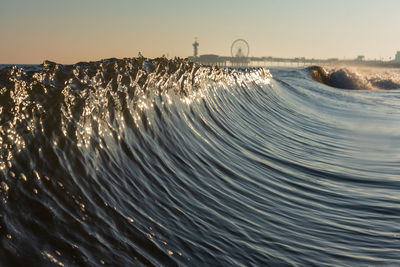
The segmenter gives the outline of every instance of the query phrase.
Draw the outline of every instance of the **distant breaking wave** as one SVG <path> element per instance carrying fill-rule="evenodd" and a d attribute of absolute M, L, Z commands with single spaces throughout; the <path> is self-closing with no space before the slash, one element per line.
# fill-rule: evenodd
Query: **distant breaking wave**
<path fill-rule="evenodd" d="M 316 81 L 321 82 L 330 86 L 345 89 L 367 90 L 382 89 L 386 90 L 395 89 L 400 89 L 400 74 L 386 71 L 377 72 L 377 70 L 374 71 L 362 69 L 358 70 L 343 68 L 326 70 L 323 68 L 318 66 L 314 66 L 308 68 L 312 76 Z"/>
<path fill-rule="evenodd" d="M 164 59 L 129 58 L 125 59 L 111 59 L 67 65 L 46 61 L 40 66 L 0 66 L 0 266 L 30 266 L 193 266 L 344 265 L 400 265 L 399 232 L 400 195 L 400 143 L 399 130 L 400 108 L 400 90 L 385 91 L 369 89 L 397 89 L 399 84 L 397 74 L 381 72 L 356 72 L 344 69 L 327 70 L 317 66 L 305 69 L 223 68 L 200 66 L 183 59 Z"/>

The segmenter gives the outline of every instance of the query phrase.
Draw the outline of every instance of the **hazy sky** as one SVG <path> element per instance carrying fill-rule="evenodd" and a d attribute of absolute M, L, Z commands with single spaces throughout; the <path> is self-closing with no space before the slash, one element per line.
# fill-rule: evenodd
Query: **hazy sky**
<path fill-rule="evenodd" d="M 196 36 L 199 40 L 199 54 L 211 53 L 229 56 L 231 43 L 238 38 L 245 38 L 250 45 L 250 56 L 268 56 L 322 58 L 334 57 L 343 58 L 354 58 L 358 55 L 364 55 L 368 58 L 393 58 L 396 51 L 400 49 L 400 0 L 214 0 L 113 0 L 0 0 L 0 64 L 13 63 L 41 63 L 46 59 L 64 63 L 71 63 L 113 57 L 135 57 L 140 50 L 145 57 L 156 57 L 166 53 L 171 57 L 175 56 L 186 57 L 193 54 L 192 44 Z"/>

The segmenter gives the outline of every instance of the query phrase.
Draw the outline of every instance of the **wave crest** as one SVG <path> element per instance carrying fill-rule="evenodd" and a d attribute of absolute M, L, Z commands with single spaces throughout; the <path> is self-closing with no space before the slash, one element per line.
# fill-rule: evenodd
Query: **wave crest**
<path fill-rule="evenodd" d="M 37 66 L 6 66 L 0 70 L 0 148 L 0 158 L 3 162 L 0 168 L 4 169 L 15 147 L 20 151 L 40 137 L 50 142 L 84 145 L 88 143 L 88 136 L 93 132 L 98 133 L 108 129 L 118 136 L 121 127 L 137 125 L 139 121 L 146 119 L 143 113 L 143 109 L 157 107 L 154 99 L 161 99 L 171 93 L 175 94 L 186 102 L 193 98 L 197 97 L 199 89 L 206 86 L 209 81 L 222 81 L 227 82 L 231 79 L 239 83 L 244 77 L 246 71 L 199 66 L 186 59 L 177 58 L 170 60 L 163 58 L 150 59 L 144 58 L 133 58 L 117 59 L 113 58 L 94 62 L 82 62 L 72 65 L 64 65 L 49 61 Z M 261 69 L 251 70 L 263 77 L 269 75 L 268 71 Z"/>

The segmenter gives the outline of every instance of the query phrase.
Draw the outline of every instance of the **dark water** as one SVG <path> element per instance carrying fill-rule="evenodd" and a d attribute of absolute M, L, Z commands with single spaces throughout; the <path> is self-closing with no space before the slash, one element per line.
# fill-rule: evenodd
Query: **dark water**
<path fill-rule="evenodd" d="M 147 60 L 139 58 L 64 65 L 47 62 L 40 66 L 11 67 L 3 66 L 0 71 L 0 161 L 1 193 L 0 216 L 0 266 L 135 266 L 140 265 L 191 266 L 261 266 L 276 265 L 319 266 L 400 265 L 400 90 L 346 90 L 330 87 L 311 78 L 312 69 L 220 69 L 197 66 L 183 60 Z M 396 82 L 394 78 L 386 89 L 394 89 Z"/>

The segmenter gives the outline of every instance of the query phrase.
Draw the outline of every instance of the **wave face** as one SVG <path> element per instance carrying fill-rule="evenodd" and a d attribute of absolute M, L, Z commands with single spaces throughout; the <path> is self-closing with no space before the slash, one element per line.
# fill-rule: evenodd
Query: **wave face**
<path fill-rule="evenodd" d="M 136 58 L 64 65 L 48 62 L 38 66 L 3 66 L 0 70 L 0 154 L 1 196 L 0 213 L 0 265 L 15 266 L 25 264 L 45 266 L 218 265 L 358 265 L 400 264 L 400 171 L 400 91 L 349 91 L 332 88 L 312 79 L 309 70 L 295 69 L 223 69 L 198 66 L 184 60 L 151 59 Z"/>

